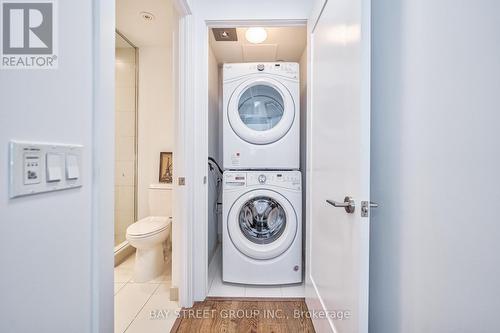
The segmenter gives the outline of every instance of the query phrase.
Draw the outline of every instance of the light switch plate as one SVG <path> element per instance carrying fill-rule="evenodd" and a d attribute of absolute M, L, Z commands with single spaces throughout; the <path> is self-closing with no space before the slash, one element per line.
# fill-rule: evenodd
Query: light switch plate
<path fill-rule="evenodd" d="M 79 145 L 58 144 L 30 142 L 11 141 L 9 147 L 9 196 L 12 198 L 46 192 L 76 188 L 82 186 L 82 158 L 83 146 Z"/>

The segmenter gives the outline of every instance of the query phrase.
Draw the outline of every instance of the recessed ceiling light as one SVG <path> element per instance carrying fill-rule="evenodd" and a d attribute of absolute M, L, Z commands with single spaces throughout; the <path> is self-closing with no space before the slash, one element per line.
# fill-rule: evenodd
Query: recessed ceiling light
<path fill-rule="evenodd" d="M 150 22 L 148 21 L 153 21 L 155 17 L 152 13 L 148 12 L 144 12 L 144 11 L 140 13 L 141 18 L 144 20 Z"/>
<path fill-rule="evenodd" d="M 212 28 L 213 34 L 216 41 L 237 41 L 237 35 L 236 28 Z"/>
<path fill-rule="evenodd" d="M 261 27 L 254 27 L 247 29 L 247 30 L 245 34 L 246 39 L 251 43 L 257 44 L 260 43 L 264 42 L 267 38 L 267 33 L 265 29 Z"/>

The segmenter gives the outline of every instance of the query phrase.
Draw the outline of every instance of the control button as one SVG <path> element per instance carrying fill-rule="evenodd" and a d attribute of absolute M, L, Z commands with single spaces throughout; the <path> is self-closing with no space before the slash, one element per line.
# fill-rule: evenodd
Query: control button
<path fill-rule="evenodd" d="M 66 179 L 71 180 L 75 180 L 79 178 L 80 176 L 78 158 L 76 155 L 72 154 L 67 154 L 66 157 Z"/>
<path fill-rule="evenodd" d="M 263 71 L 265 68 L 264 64 L 258 64 L 257 67 L 258 72 L 259 71 Z"/>
<path fill-rule="evenodd" d="M 62 161 L 61 154 L 55 153 L 47 153 L 46 158 L 46 177 L 47 182 L 57 182 L 61 181 L 62 175 Z"/>
<path fill-rule="evenodd" d="M 262 174 L 263 175 L 259 175 L 258 180 L 260 184 L 264 184 L 266 182 L 267 178 L 266 176 Z"/>

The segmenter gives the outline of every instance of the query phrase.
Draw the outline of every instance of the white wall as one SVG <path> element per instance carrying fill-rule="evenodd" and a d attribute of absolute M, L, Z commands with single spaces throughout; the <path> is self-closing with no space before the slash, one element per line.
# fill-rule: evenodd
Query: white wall
<path fill-rule="evenodd" d="M 172 50 L 171 46 L 139 47 L 139 93 L 138 124 L 138 220 L 149 215 L 148 200 L 148 189 L 151 184 L 159 182 L 159 164 L 160 152 L 165 151 L 172 152 L 174 148 L 174 121 L 172 87 L 173 78 L 172 69 Z"/>
<path fill-rule="evenodd" d="M 500 227 L 497 207 L 500 200 L 500 184 L 498 177 L 500 166 L 499 142 L 500 124 L 500 44 L 498 39 L 500 28 L 500 1 L 454 1 L 406 0 L 398 2 L 384 0 L 373 3 L 372 160 L 372 199 L 382 206 L 372 215 L 370 294 L 370 333 L 467 332 L 500 332 L 498 313 L 500 306 L 500 278 L 499 251 Z"/>
<path fill-rule="evenodd" d="M 229 2 L 226 0 L 213 0 L 209 1 L 203 0 L 193 0 L 194 14 L 202 14 L 207 20 L 240 20 L 287 19 L 307 19 L 310 13 L 313 1 L 307 0 L 256 0 L 252 1 L 244 0 L 234 0 Z"/>
<path fill-rule="evenodd" d="M 219 144 L 219 135 L 220 131 L 219 124 L 219 70 L 217 61 L 211 48 L 209 46 L 208 71 L 209 76 L 208 89 L 208 156 L 214 158 L 220 166 L 222 164 L 220 158 L 220 151 L 222 148 Z M 217 207 L 218 196 L 217 187 L 217 172 L 208 172 L 208 207 L 207 211 L 208 217 L 208 255 L 209 261 L 214 253 L 217 245 L 218 229 L 218 220 L 219 214 L 216 213 L 215 207 Z"/>
<path fill-rule="evenodd" d="M 210 157 L 213 157 L 221 166 L 220 155 L 221 157 L 220 151 L 222 148 L 219 144 L 220 123 L 219 118 L 219 69 L 217 60 L 210 46 L 208 49 L 208 153 Z"/>
<path fill-rule="evenodd" d="M 93 90 L 93 25 L 92 0 L 58 1 L 59 13 L 59 68 L 55 70 L 1 70 L 0 77 L 0 218 L 1 231 L 0 254 L 0 332 L 90 332 L 93 321 L 91 317 L 92 277 L 91 265 L 92 200 L 93 182 L 92 178 Z M 79 144 L 84 145 L 81 175 L 83 183 L 81 188 L 14 199 L 8 199 L 8 143 L 10 139 Z M 112 219 L 108 228 L 101 226 L 110 233 L 99 238 L 109 238 L 109 249 L 112 251 Z M 112 253 L 100 256 L 104 263 L 109 262 L 109 272 L 112 274 Z M 98 295 L 112 298 L 112 275 L 109 275 L 109 294 L 104 290 Z M 110 44 L 109 66 L 113 66 L 113 53 L 114 45 Z M 112 193 L 112 181 L 109 188 L 110 197 Z M 110 314 L 102 308 L 102 315 Z M 110 115 L 114 115 L 111 102 Z M 107 177 L 107 171 L 103 170 L 102 175 Z M 107 67 L 103 72 L 114 70 Z"/>
<path fill-rule="evenodd" d="M 304 50 L 299 62 L 300 72 L 300 167 L 302 178 L 302 228 L 303 233 L 302 237 L 303 243 L 303 252 L 305 255 L 306 225 L 306 220 L 307 214 L 305 214 L 306 210 L 306 185 L 307 176 L 306 178 L 307 160 L 307 120 L 308 116 L 307 109 L 307 46 Z"/>
<path fill-rule="evenodd" d="M 219 160 L 219 165 L 223 168 L 223 118 L 223 111 L 224 113 L 223 106 L 223 67 L 219 65 L 218 70 L 218 105 L 219 115 L 218 113 L 219 121 L 219 135 L 218 139 L 219 151 L 218 162 Z M 222 231 L 222 226 L 220 225 L 219 233 L 223 232 Z"/>

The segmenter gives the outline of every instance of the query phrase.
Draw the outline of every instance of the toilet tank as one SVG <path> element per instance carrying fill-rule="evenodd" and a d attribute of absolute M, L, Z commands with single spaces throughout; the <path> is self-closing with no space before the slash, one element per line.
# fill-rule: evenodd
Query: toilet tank
<path fill-rule="evenodd" d="M 149 213 L 150 216 L 161 216 L 172 217 L 172 184 L 151 184 L 148 191 Z"/>

